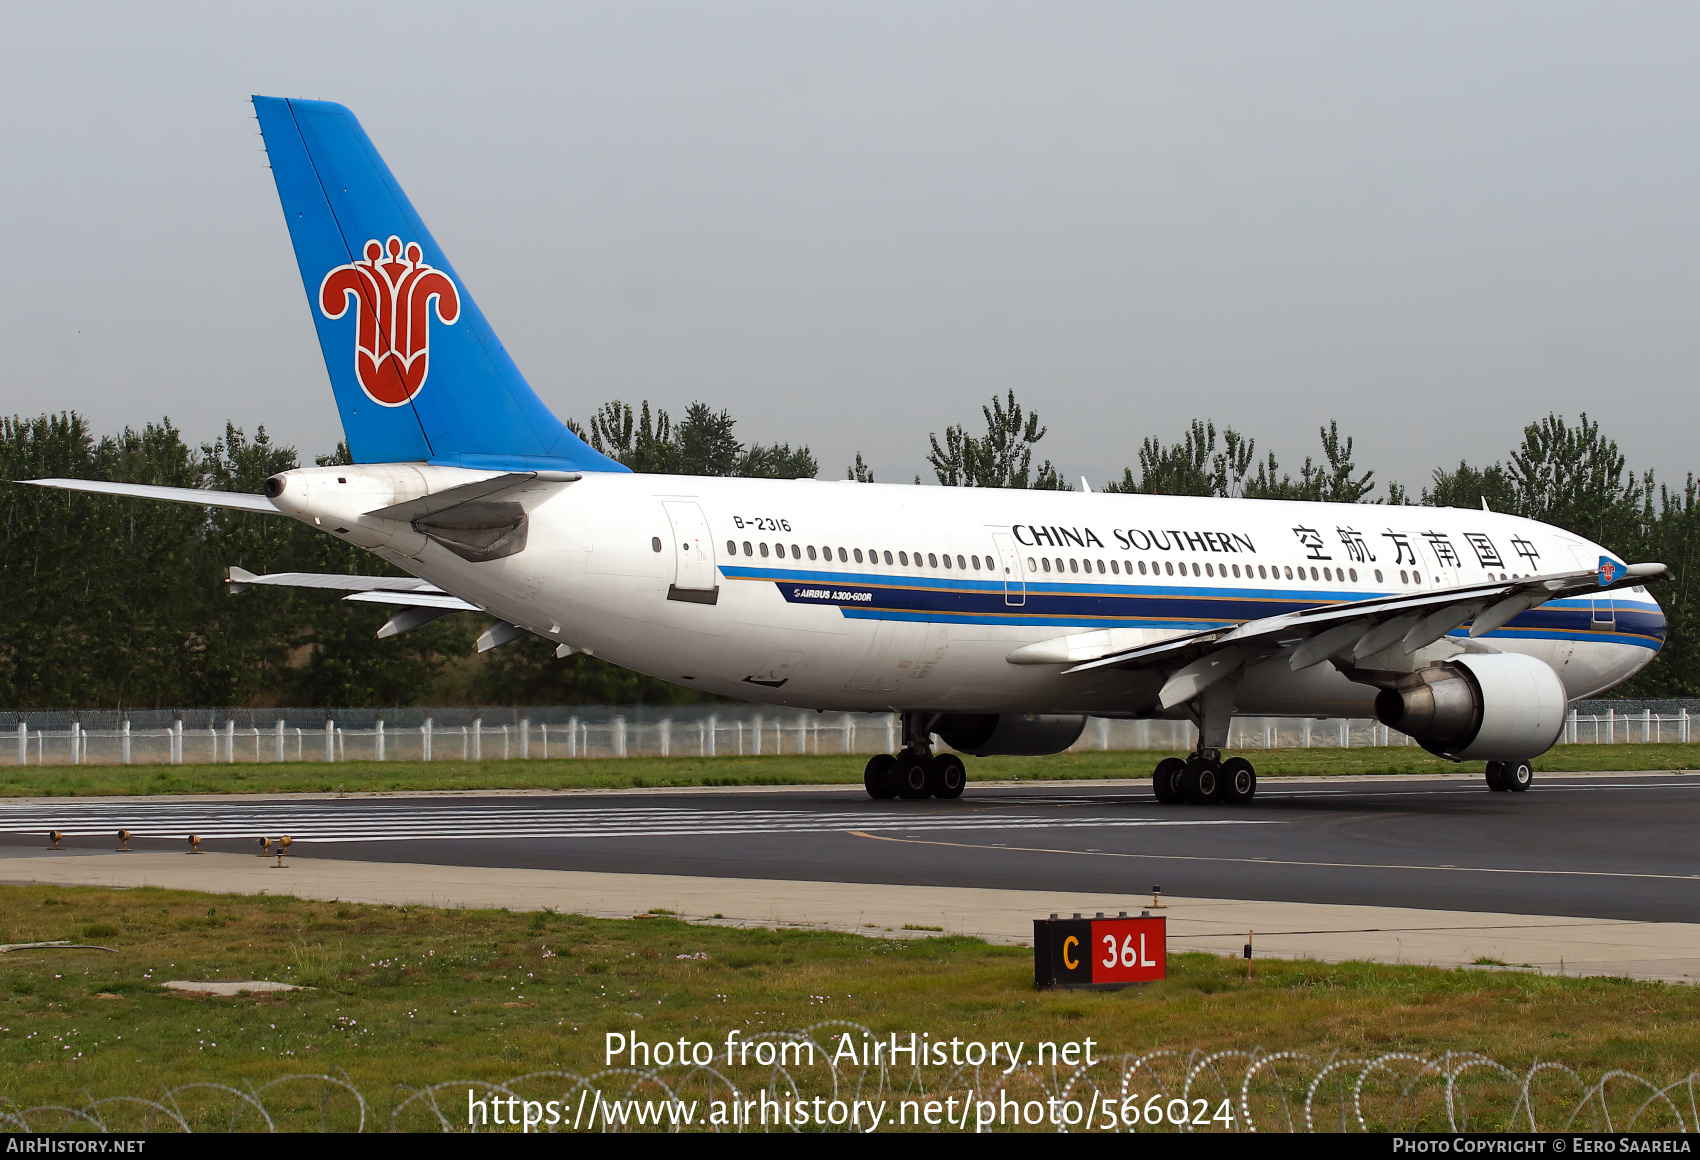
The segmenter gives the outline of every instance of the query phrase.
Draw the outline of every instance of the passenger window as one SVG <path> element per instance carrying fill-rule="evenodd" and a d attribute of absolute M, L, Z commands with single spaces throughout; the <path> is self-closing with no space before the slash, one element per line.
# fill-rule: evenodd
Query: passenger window
<path fill-rule="evenodd" d="M 928 553 L 927 558 L 929 567 L 934 568 L 938 568 L 938 561 L 935 553 Z"/>
<path fill-rule="evenodd" d="M 728 554 L 733 556 L 737 555 L 737 545 L 735 541 L 729 540 L 726 545 Z M 656 551 L 659 551 L 659 547 L 657 547 Z M 659 544 L 658 539 L 655 543 Z"/>
<path fill-rule="evenodd" d="M 812 561 L 817 559 L 817 551 L 814 545 L 809 545 L 807 548 L 807 557 Z"/>
<path fill-rule="evenodd" d="M 1400 575 L 1401 583 L 1409 584 L 1409 577 L 1407 571 L 1401 568 Z"/>
<path fill-rule="evenodd" d="M 1214 577 L 1213 563 L 1207 562 L 1204 567 L 1206 576 Z"/>
<path fill-rule="evenodd" d="M 1332 570 L 1326 567 L 1323 569 L 1324 575 L 1324 579 L 1332 582 L 1333 578 Z"/>
<path fill-rule="evenodd" d="M 1049 558 L 1042 558 L 1043 569 L 1046 573 L 1051 571 L 1051 562 Z"/>
<path fill-rule="evenodd" d="M 1165 567 L 1168 575 L 1174 575 L 1174 568 L 1173 564 L 1169 562 L 1165 562 Z"/>
<path fill-rule="evenodd" d="M 1381 569 L 1375 569 L 1374 573 L 1375 580 L 1378 584 L 1383 582 L 1383 575 Z"/>
<path fill-rule="evenodd" d="M 764 542 L 759 544 L 761 558 L 765 558 L 769 556 L 769 546 Z"/>
<path fill-rule="evenodd" d="M 752 544 L 746 540 L 743 544 L 743 555 L 748 556 L 753 555 Z"/>
<path fill-rule="evenodd" d="M 1103 560 L 1098 560 L 1096 563 L 1096 567 L 1099 574 L 1105 574 L 1105 564 Z"/>
<path fill-rule="evenodd" d="M 885 564 L 889 566 L 894 563 L 893 557 L 890 551 L 883 552 Z"/>
<path fill-rule="evenodd" d="M 1036 563 L 1034 558 L 1029 557 L 1027 561 L 1027 569 L 1029 573 L 1037 571 Z"/>
<path fill-rule="evenodd" d="M 951 557 L 947 552 L 943 557 L 943 567 L 948 571 L 951 567 Z"/>
<path fill-rule="evenodd" d="M 1192 574 L 1196 577 L 1200 575 L 1200 567 L 1195 561 L 1192 565 Z"/>
<path fill-rule="evenodd" d="M 1235 579 L 1240 578 L 1240 566 L 1236 564 L 1231 566 L 1232 570 L 1232 574 Z"/>
<path fill-rule="evenodd" d="M 861 549 L 854 549 L 854 561 L 858 563 L 863 563 L 863 553 Z"/>
<path fill-rule="evenodd" d="M 1320 579 L 1317 568 L 1313 566 L 1310 569 L 1311 580 L 1315 581 Z"/>
<path fill-rule="evenodd" d="M 1139 571 L 1141 575 L 1146 574 L 1147 570 L 1146 563 L 1143 561 L 1139 561 Z"/>
<path fill-rule="evenodd" d="M 1078 566 L 1077 562 L 1073 557 L 1068 560 L 1069 566 L 1071 572 L 1078 572 Z"/>
<path fill-rule="evenodd" d="M 1290 580 L 1294 578 L 1293 570 L 1289 565 L 1285 569 L 1285 578 Z"/>
<path fill-rule="evenodd" d="M 846 549 L 840 546 L 837 550 L 837 557 L 840 562 L 848 562 L 848 557 Z"/>
<path fill-rule="evenodd" d="M 1261 580 L 1267 578 L 1265 566 L 1259 564 L 1258 569 L 1258 576 Z"/>
<path fill-rule="evenodd" d="M 897 553 L 900 564 L 903 566 L 908 566 L 909 562 L 908 554 L 902 550 Z"/>
<path fill-rule="evenodd" d="M 791 548 L 791 555 L 793 559 L 801 559 L 802 555 L 801 551 L 798 545 L 792 543 Z"/>
<path fill-rule="evenodd" d="M 1413 577 L 1413 582 L 1420 585 L 1422 581 L 1421 573 L 1413 571 L 1412 575 Z"/>
<path fill-rule="evenodd" d="M 975 570 L 979 570 L 981 566 L 980 559 L 977 555 L 972 555 L 970 558 L 970 563 Z"/>
<path fill-rule="evenodd" d="M 1119 561 L 1110 560 L 1110 573 L 1119 575 L 1120 573 Z"/>
<path fill-rule="evenodd" d="M 966 570 L 966 563 L 963 556 L 959 554 L 956 558 L 958 569 Z"/>
<path fill-rule="evenodd" d="M 1355 568 L 1349 570 L 1349 575 L 1351 582 L 1355 583 L 1358 581 L 1358 577 Z"/>

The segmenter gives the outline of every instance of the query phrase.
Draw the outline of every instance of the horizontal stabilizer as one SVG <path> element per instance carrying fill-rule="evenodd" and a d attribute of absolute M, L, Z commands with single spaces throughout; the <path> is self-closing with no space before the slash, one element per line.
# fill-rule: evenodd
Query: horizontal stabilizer
<path fill-rule="evenodd" d="M 526 471 L 507 473 L 455 487 L 366 513 L 370 517 L 410 523 L 451 509 L 476 500 L 517 499 L 519 493 L 535 492 L 545 496 L 556 490 L 546 485 L 573 482 L 583 477 L 578 473 L 547 471 Z"/>
<path fill-rule="evenodd" d="M 184 503 L 213 507 L 229 508 L 276 515 L 280 513 L 266 496 L 258 494 L 223 492 L 200 489 L 73 479 L 49 478 L 15 482 L 79 492 Z"/>

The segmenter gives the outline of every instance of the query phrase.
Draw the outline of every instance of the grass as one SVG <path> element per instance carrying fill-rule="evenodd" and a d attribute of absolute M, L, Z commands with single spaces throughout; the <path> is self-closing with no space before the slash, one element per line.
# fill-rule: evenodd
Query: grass
<path fill-rule="evenodd" d="M 170 766 L 69 765 L 0 767 L 0 797 L 236 793 L 363 792 L 509 789 L 542 790 L 665 787 L 860 784 L 867 755 L 787 755 L 762 757 L 585 759 L 573 760 L 213 764 Z M 1246 750 L 1261 777 L 1421 774 L 1480 770 L 1480 764 L 1459 765 L 1436 758 L 1417 748 Z M 970 780 L 1070 780 L 1147 777 L 1157 761 L 1173 754 L 1157 751 L 1085 751 L 1045 757 L 999 757 L 968 760 Z M 1561 745 L 1536 760 L 1538 772 L 1700 769 L 1700 744 Z"/>
<path fill-rule="evenodd" d="M 1094 1039 L 1101 1055 L 1163 1047 L 1347 1053 L 1484 1051 L 1515 1069 L 1556 1058 L 1592 1077 L 1617 1066 L 1670 1082 L 1695 1067 L 1700 988 L 1600 978 L 1554 978 L 1516 972 L 1258 960 L 1249 980 L 1241 960 L 1198 954 L 1173 955 L 1167 981 L 1117 992 L 1034 992 L 1030 951 L 960 937 L 896 938 L 690 925 L 663 914 L 619 922 L 546 912 L 439 910 L 137 889 L 10 887 L 0 890 L 0 918 L 8 942 L 99 937 L 118 954 L 79 950 L 13 952 L 0 957 L 0 1096 L 24 1106 L 120 1095 L 156 1096 L 162 1086 L 210 1081 L 242 1086 L 302 1073 L 344 1075 L 385 1113 L 394 1085 L 473 1079 L 495 1081 L 546 1069 L 599 1071 L 606 1032 L 723 1042 L 732 1027 L 748 1035 L 842 1019 L 888 1032 L 1028 1042 Z M 230 999 L 166 991 L 164 980 L 292 980 L 312 990 Z M 295 1107 L 302 1116 L 319 1116 L 318 1090 Z"/>

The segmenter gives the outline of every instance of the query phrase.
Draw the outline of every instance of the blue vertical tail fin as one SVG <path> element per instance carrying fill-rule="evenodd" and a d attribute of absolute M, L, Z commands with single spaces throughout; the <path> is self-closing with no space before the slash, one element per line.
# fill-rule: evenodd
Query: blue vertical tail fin
<path fill-rule="evenodd" d="M 625 471 L 624 467 L 589 447 L 553 415 L 530 388 L 350 110 L 333 103 L 255 96 L 253 100 L 349 446 L 356 462 L 420 461 L 473 468 Z"/>

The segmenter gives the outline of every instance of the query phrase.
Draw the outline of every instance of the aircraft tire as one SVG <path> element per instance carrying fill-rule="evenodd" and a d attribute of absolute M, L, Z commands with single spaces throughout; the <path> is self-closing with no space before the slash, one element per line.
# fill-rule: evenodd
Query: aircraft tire
<path fill-rule="evenodd" d="M 1170 757 L 1163 760 L 1156 766 L 1153 776 L 1154 793 L 1158 801 L 1164 804 L 1178 804 L 1186 800 L 1176 784 L 1179 775 L 1184 771 L 1186 764 L 1182 759 Z"/>
<path fill-rule="evenodd" d="M 1486 762 L 1485 771 L 1485 781 L 1491 792 L 1505 792 L 1509 789 L 1504 777 L 1505 763 L 1494 761 Z"/>
<path fill-rule="evenodd" d="M 1219 775 L 1222 788 L 1221 801 L 1230 804 L 1244 804 L 1251 801 L 1255 795 L 1257 779 L 1254 767 L 1246 758 L 1235 757 L 1222 764 Z"/>
<path fill-rule="evenodd" d="M 965 789 L 966 773 L 964 764 L 958 755 L 947 753 L 934 756 L 928 764 L 928 778 L 932 796 L 941 800 L 950 800 L 961 797 Z"/>
<path fill-rule="evenodd" d="M 1187 803 L 1198 805 L 1210 805 L 1222 801 L 1223 785 L 1220 765 L 1202 760 L 1192 760 L 1187 762 L 1177 782 Z"/>
<path fill-rule="evenodd" d="M 1507 790 L 1519 793 L 1526 792 L 1532 785 L 1534 774 L 1531 764 L 1526 761 L 1514 761 L 1501 764 L 1501 782 Z"/>
<path fill-rule="evenodd" d="M 897 758 L 893 772 L 892 779 L 898 797 L 908 800 L 922 799 L 931 795 L 931 781 L 928 771 L 928 759 L 905 753 Z"/>
<path fill-rule="evenodd" d="M 896 788 L 893 775 L 897 763 L 896 758 L 889 754 L 876 754 L 866 765 L 864 775 L 864 785 L 869 797 L 879 800 L 887 800 L 896 796 Z"/>

